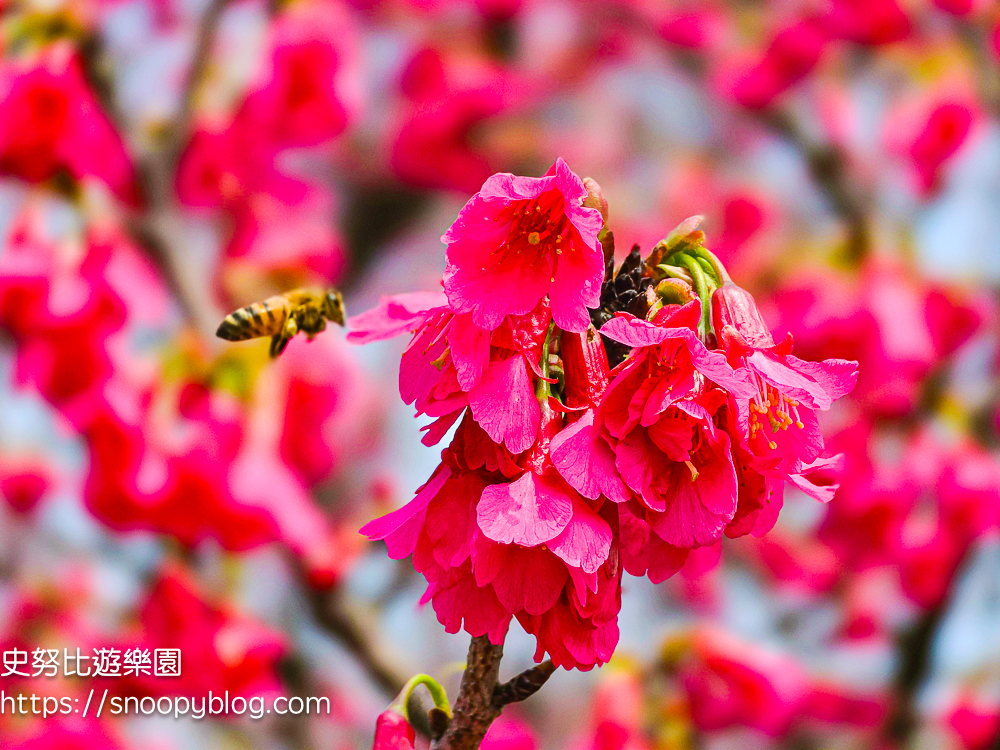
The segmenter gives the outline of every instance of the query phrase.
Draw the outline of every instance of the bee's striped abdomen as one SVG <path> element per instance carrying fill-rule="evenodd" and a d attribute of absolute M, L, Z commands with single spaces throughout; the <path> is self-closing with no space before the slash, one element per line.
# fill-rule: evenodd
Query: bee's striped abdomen
<path fill-rule="evenodd" d="M 288 304 L 284 297 L 278 295 L 237 310 L 226 317 L 220 325 L 216 334 L 220 338 L 231 341 L 240 341 L 260 337 L 273 335 L 280 332 L 288 314 Z"/>

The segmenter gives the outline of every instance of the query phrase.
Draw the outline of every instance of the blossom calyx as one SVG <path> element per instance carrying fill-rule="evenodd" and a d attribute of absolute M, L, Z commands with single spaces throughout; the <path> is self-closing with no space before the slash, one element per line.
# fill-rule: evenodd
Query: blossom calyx
<path fill-rule="evenodd" d="M 605 225 L 607 225 L 609 213 L 609 204 L 601 189 L 600 185 L 592 178 L 586 177 L 582 180 L 588 194 L 583 202 L 583 206 L 597 209 L 600 213 Z"/>

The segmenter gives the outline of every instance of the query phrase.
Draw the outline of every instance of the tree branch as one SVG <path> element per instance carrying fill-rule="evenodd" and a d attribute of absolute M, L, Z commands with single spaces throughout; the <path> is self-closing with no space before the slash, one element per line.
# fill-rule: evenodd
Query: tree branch
<path fill-rule="evenodd" d="M 379 650 L 371 641 L 366 628 L 353 617 L 343 605 L 342 595 L 336 590 L 317 590 L 304 583 L 315 616 L 319 624 L 347 648 L 375 683 L 387 696 L 395 696 L 400 692 L 406 681 L 400 673 L 384 661 L 379 654 Z"/>
<path fill-rule="evenodd" d="M 139 163 L 137 170 L 150 208 L 131 227 L 134 235 L 158 256 L 168 273 L 186 316 L 207 341 L 214 341 L 214 332 L 224 312 L 214 304 L 209 281 L 187 261 L 180 217 L 174 193 L 174 180 L 179 159 L 190 132 L 194 101 L 205 74 L 222 12 L 230 0 L 211 0 L 198 26 L 192 60 L 182 90 L 178 111 L 162 137 L 160 146 Z"/>
<path fill-rule="evenodd" d="M 857 263 L 867 256 L 871 249 L 871 227 L 864 199 L 858 186 L 852 182 L 848 173 L 846 156 L 839 148 L 831 144 L 818 144 L 808 137 L 788 113 L 776 110 L 767 110 L 758 114 L 758 120 L 783 138 L 800 152 L 805 160 L 811 175 L 827 198 L 832 208 L 846 224 L 848 258 Z"/>
<path fill-rule="evenodd" d="M 501 708 L 511 703 L 520 702 L 530 697 L 540 689 L 554 672 L 556 668 L 551 660 L 547 660 L 521 673 L 507 682 L 497 686 L 494 692 L 494 700 Z"/>
<path fill-rule="evenodd" d="M 510 680 L 499 685 L 497 679 L 504 646 L 493 645 L 485 635 L 472 639 L 458 697 L 454 706 L 452 719 L 435 727 L 432 720 L 433 750 L 475 750 L 480 744 L 491 724 L 501 713 L 504 706 L 525 700 L 536 693 L 547 681 L 556 668 L 550 659 L 519 674 Z"/>
<path fill-rule="evenodd" d="M 894 705 L 882 728 L 882 735 L 892 743 L 901 747 L 906 746 L 919 726 L 920 716 L 916 704 L 917 694 L 926 681 L 931 664 L 931 654 L 936 634 L 954 599 L 956 585 L 963 576 L 970 559 L 971 554 L 967 551 L 953 572 L 947 589 L 940 602 L 930 608 L 906 631 L 898 639 L 899 664 L 894 681 Z"/>
<path fill-rule="evenodd" d="M 924 613 L 918 621 L 899 638 L 899 646 L 900 662 L 894 682 L 894 704 L 884 726 L 884 735 L 903 746 L 909 739 L 919 724 L 919 717 L 914 704 L 917 691 L 924 683 L 930 663 L 930 653 L 934 638 L 947 607 L 943 602 Z"/>
<path fill-rule="evenodd" d="M 135 170 L 146 208 L 127 222 L 128 231 L 147 250 L 188 320 L 207 341 L 214 341 L 214 331 L 224 312 L 214 304 L 209 281 L 188 261 L 179 213 L 174 195 L 174 179 L 179 158 L 190 131 L 194 100 L 205 73 L 222 12 L 229 0 L 213 0 L 199 22 L 192 60 L 182 90 L 177 113 L 166 127 L 155 148 L 136 159 Z M 106 52 L 99 34 L 91 34 L 82 41 L 79 48 L 86 76 L 101 105 L 120 133 L 128 134 L 128 123 L 117 102 Z"/>
<path fill-rule="evenodd" d="M 502 707 L 493 699 L 497 688 L 499 667 L 503 652 L 503 645 L 493 645 L 485 635 L 473 638 L 470 644 L 465 671 L 462 678 L 459 694 L 453 706 L 453 717 L 444 733 L 431 747 L 435 750 L 477 750 L 489 727 L 500 714 Z"/>
<path fill-rule="evenodd" d="M 995 56 L 989 49 L 991 43 L 989 37 L 990 31 L 982 21 L 977 23 L 955 18 L 957 37 L 969 54 L 973 61 L 972 71 L 974 75 L 977 91 L 981 104 L 995 117 L 1000 115 L 1000 69 Z"/>
<path fill-rule="evenodd" d="M 194 102 L 206 71 L 222 13 L 230 0 L 212 0 L 201 19 L 197 31 L 192 59 L 182 92 L 178 111 L 168 133 L 167 146 L 163 151 L 166 160 L 174 167 L 189 133 L 194 109 Z"/>

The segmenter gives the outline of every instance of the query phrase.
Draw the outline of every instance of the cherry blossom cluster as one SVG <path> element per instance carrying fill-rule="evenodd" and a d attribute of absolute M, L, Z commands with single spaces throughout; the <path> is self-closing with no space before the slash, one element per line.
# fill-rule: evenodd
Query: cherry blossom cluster
<path fill-rule="evenodd" d="M 776 343 L 749 293 L 734 285 L 690 219 L 658 244 L 640 265 L 635 251 L 615 275 L 612 236 L 607 226 L 607 204 L 594 180 L 579 178 L 561 159 L 540 179 L 499 173 L 489 178 L 441 239 L 447 246 L 443 291 L 395 296 L 349 321 L 350 339 L 360 343 L 409 333 L 413 336 L 401 358 L 399 384 L 402 399 L 433 420 L 425 429 L 424 443 L 435 444 L 458 424 L 436 470 L 408 504 L 361 529 L 369 538 L 385 540 L 391 558 L 409 557 L 429 583 L 425 597 L 447 629 L 502 642 L 513 617 L 537 639 L 536 661 L 546 653 L 559 667 L 588 669 L 609 660 L 617 644 L 622 572 L 660 582 L 678 570 L 691 550 L 744 534 L 764 535 L 776 522 L 786 482 L 824 502 L 833 496 L 841 457 L 826 455 L 816 415 L 854 388 L 858 364 L 837 358 L 814 363 L 793 357 L 791 340 Z"/>
<path fill-rule="evenodd" d="M 145 530 L 167 535 L 190 547 L 214 538 L 225 550 L 246 550 L 280 540 L 299 555 L 316 586 L 334 583 L 360 550 L 353 527 L 339 530 L 324 517 L 309 495 L 309 488 L 342 470 L 375 431 L 377 404 L 343 342 L 329 336 L 307 350 L 297 341 L 264 383 L 260 396 L 251 401 L 244 384 L 258 366 L 244 356 L 209 362 L 195 344 L 180 342 L 165 364 L 136 354 L 123 344 L 136 332 L 156 331 L 172 310 L 165 283 L 115 224 L 96 223 L 82 236 L 57 241 L 48 235 L 38 208 L 30 205 L 15 219 L 0 265 L 0 324 L 15 346 L 14 371 L 18 383 L 34 388 L 84 442 L 91 456 L 81 486 L 82 501 L 97 520 L 118 531 Z M 0 465 L 0 489 L 26 512 L 32 509 L 55 481 L 45 466 Z M 350 389 L 356 398 L 349 401 L 338 396 L 340 388 Z M 229 367 L 229 382 L 215 374 Z"/>

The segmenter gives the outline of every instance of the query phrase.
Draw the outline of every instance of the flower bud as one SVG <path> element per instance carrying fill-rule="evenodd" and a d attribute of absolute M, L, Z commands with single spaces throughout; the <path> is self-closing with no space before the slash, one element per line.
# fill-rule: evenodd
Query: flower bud
<path fill-rule="evenodd" d="M 377 719 L 373 746 L 373 750 L 414 750 L 415 742 L 415 734 L 413 728 L 402 714 L 391 707 L 382 712 Z"/>
<path fill-rule="evenodd" d="M 738 334 L 744 344 L 754 348 L 769 348 L 775 345 L 773 337 L 752 295 L 732 282 L 727 282 L 715 291 L 712 298 L 712 312 L 714 329 L 720 343 L 724 348 L 728 348 L 728 343 Z"/>
<path fill-rule="evenodd" d="M 583 407 L 596 407 L 610 382 L 608 358 L 600 335 L 592 325 L 587 331 L 580 333 L 563 332 L 561 338 L 561 347 L 565 377 L 566 405 L 572 409 Z"/>
<path fill-rule="evenodd" d="M 693 289 L 690 284 L 683 280 L 675 278 L 666 278 L 659 282 L 655 288 L 655 294 L 662 300 L 664 304 L 676 304 L 683 305 L 698 298 L 696 293 Z"/>
<path fill-rule="evenodd" d="M 582 204 L 586 207 L 598 209 L 605 224 L 607 224 L 608 218 L 608 202 L 604 196 L 599 184 L 591 178 L 585 176 L 583 183 L 587 191 L 587 195 Z"/>

